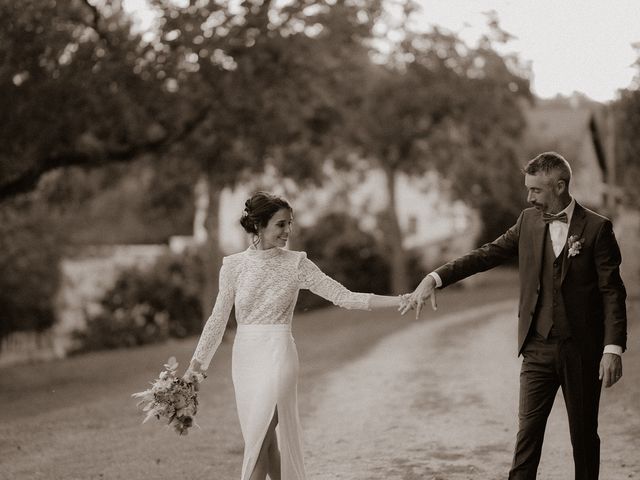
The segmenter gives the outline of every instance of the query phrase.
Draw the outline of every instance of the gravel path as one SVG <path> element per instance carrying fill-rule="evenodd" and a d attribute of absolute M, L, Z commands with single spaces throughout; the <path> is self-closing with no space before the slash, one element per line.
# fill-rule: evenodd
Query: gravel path
<path fill-rule="evenodd" d="M 515 355 L 516 323 L 516 302 L 506 301 L 443 317 L 435 321 L 421 321 L 383 340 L 364 356 L 327 375 L 316 391 L 313 414 L 306 420 L 305 431 L 308 470 L 312 480 L 419 479 L 447 480 L 476 479 L 505 479 L 509 468 L 516 428 L 520 360 Z M 640 423 L 638 408 L 624 391 L 624 382 L 603 393 L 601 412 L 602 461 L 601 478 L 605 480 L 640 478 L 640 458 L 638 446 Z M 548 426 L 539 478 L 556 480 L 573 478 L 573 466 L 564 404 L 559 393 Z"/>

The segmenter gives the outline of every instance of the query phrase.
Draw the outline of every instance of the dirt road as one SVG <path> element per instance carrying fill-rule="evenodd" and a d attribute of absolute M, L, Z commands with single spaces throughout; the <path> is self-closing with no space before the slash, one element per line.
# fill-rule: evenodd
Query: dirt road
<path fill-rule="evenodd" d="M 516 302 L 506 301 L 468 310 L 432 321 L 419 322 L 385 339 L 366 355 L 325 377 L 318 390 L 313 414 L 306 423 L 309 477 L 315 480 L 345 479 L 432 480 L 505 479 L 509 468 L 516 428 L 520 360 L 515 357 L 516 321 Z M 640 420 L 638 403 L 629 396 L 629 384 L 638 374 L 634 373 L 622 383 L 604 391 L 601 408 L 602 465 L 601 478 L 605 480 L 640 478 Z M 564 403 L 559 393 L 548 425 L 539 477 L 551 480 L 573 479 L 573 466 Z M 635 353 L 626 360 L 637 363 Z"/>

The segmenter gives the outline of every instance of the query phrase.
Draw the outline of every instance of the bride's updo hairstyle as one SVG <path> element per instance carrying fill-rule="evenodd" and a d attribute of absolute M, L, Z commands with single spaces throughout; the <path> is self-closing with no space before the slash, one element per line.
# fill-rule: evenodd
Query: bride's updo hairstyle
<path fill-rule="evenodd" d="M 292 212 L 292 209 L 288 202 L 280 197 L 263 191 L 258 191 L 251 196 L 245 203 L 245 207 L 240 222 L 245 231 L 251 234 L 258 235 L 259 228 L 264 228 L 275 213 L 282 209 L 287 209 Z"/>

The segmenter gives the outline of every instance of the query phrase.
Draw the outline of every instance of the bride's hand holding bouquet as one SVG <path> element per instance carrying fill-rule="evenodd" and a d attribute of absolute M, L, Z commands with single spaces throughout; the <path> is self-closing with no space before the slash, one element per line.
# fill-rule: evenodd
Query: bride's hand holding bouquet
<path fill-rule="evenodd" d="M 198 403 L 197 394 L 200 383 L 205 379 L 205 374 L 188 369 L 183 377 L 178 377 L 176 373 L 178 366 L 175 357 L 171 357 L 165 365 L 165 369 L 161 372 L 158 378 L 151 383 L 152 387 L 144 391 L 132 394 L 133 398 L 139 398 L 138 406 L 147 412 L 144 423 L 154 416 L 158 419 L 166 419 L 168 424 L 172 426 L 179 435 L 186 435 L 189 428 L 195 425 L 194 418 L 197 412 Z"/>

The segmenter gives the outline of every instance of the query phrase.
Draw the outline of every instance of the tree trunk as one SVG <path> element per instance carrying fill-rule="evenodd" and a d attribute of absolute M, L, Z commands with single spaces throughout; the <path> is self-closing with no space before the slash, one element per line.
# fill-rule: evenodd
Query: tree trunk
<path fill-rule="evenodd" d="M 383 166 L 389 199 L 386 210 L 386 227 L 388 230 L 384 234 L 390 255 L 390 279 L 391 289 L 393 294 L 400 294 L 409 292 L 407 273 L 406 255 L 403 245 L 403 237 L 397 214 L 396 197 L 396 175 L 394 170 Z"/>
<path fill-rule="evenodd" d="M 213 307 L 218 290 L 219 271 L 222 264 L 222 252 L 220 251 L 219 232 L 219 218 L 220 202 L 222 187 L 215 182 L 213 175 L 207 175 L 209 201 L 205 223 L 207 233 L 206 240 L 201 247 L 201 257 L 204 264 L 204 282 L 201 299 L 201 305 L 204 316 L 203 323 L 207 319 Z"/>

